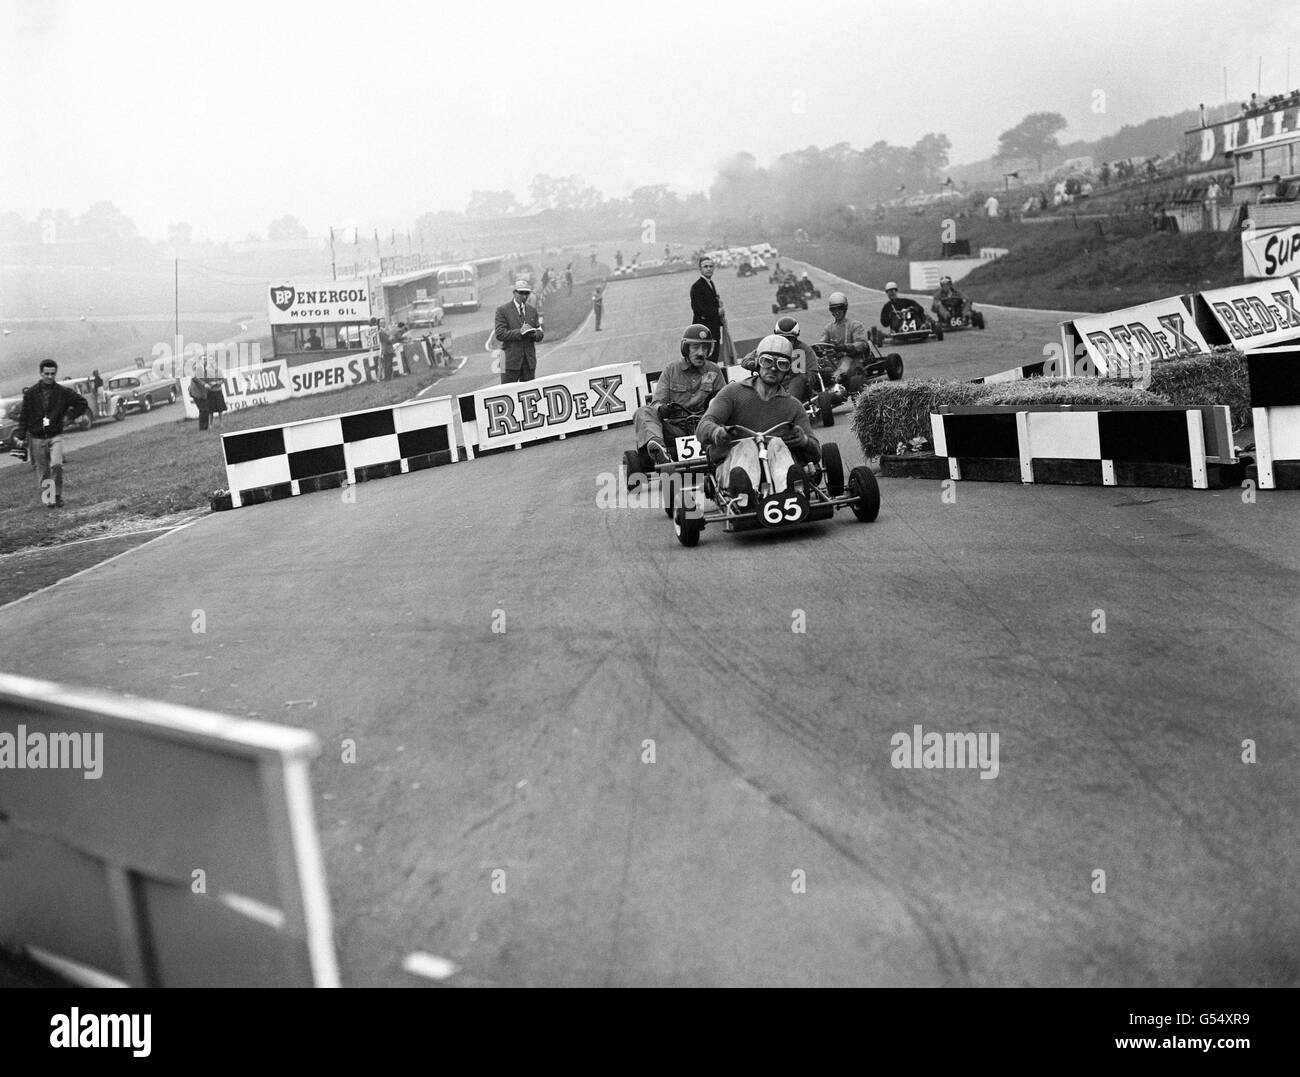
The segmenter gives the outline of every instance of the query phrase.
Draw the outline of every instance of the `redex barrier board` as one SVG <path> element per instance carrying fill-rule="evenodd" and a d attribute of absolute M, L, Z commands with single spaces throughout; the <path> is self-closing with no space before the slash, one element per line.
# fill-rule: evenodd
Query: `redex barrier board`
<path fill-rule="evenodd" d="M 0 944 L 19 949 L 82 984 L 173 987 L 339 986 L 329 903 L 310 790 L 309 762 L 319 752 L 315 735 L 294 728 L 0 674 Z"/>
<path fill-rule="evenodd" d="M 1267 346 L 1300 339 L 1300 291 L 1293 277 L 1260 281 L 1203 292 L 1198 297 L 1199 314 L 1212 320 L 1208 324 L 1216 327 L 1224 343 L 1231 343 L 1239 348 Z"/>
<path fill-rule="evenodd" d="M 447 396 L 221 435 L 232 507 L 281 498 L 458 461 L 459 451 L 455 439 L 452 397 Z"/>
<path fill-rule="evenodd" d="M 1061 323 L 1063 355 L 1076 357 L 1074 363 L 1066 363 L 1066 376 L 1096 374 L 1102 377 L 1119 377 L 1149 380 L 1151 364 L 1154 360 L 1184 358 L 1209 354 L 1211 350 L 1195 321 L 1191 304 L 1182 297 L 1173 297 L 1109 313 L 1080 317 Z M 1086 351 L 1086 357 L 1079 356 L 1080 343 Z"/>
<path fill-rule="evenodd" d="M 464 444 L 471 458 L 476 454 L 630 422 L 640 403 L 645 383 L 639 363 L 625 363 L 542 377 L 528 382 L 508 383 L 475 391 L 457 398 Z"/>
<path fill-rule="evenodd" d="M 1300 485 L 1300 347 L 1245 354 L 1252 409 L 1259 485 L 1261 489 L 1294 488 Z"/>

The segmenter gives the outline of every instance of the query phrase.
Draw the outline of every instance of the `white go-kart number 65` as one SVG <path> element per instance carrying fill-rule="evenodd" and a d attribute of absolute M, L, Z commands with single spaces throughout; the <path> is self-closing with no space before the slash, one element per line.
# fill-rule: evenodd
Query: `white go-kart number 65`
<path fill-rule="evenodd" d="M 770 495 L 759 505 L 759 517 L 765 526 L 776 526 L 797 522 L 806 516 L 808 508 L 807 499 L 794 491 Z"/>
<path fill-rule="evenodd" d="M 677 458 L 679 462 L 686 461 L 697 458 L 703 455 L 703 450 L 695 436 L 676 437 L 676 444 Z"/>

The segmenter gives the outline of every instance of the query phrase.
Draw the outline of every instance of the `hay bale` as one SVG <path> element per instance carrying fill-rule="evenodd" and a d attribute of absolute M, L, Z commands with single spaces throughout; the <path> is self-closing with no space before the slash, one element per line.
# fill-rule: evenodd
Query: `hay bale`
<path fill-rule="evenodd" d="M 1054 404 L 1134 406 L 1168 403 L 1161 395 L 1125 385 L 1118 385 L 1093 378 L 1060 379 L 1035 378 L 1008 382 L 981 384 L 943 379 L 883 381 L 870 384 L 858 399 L 852 426 L 867 457 L 893 453 L 899 443 L 931 435 L 930 415 L 942 405 L 959 406 L 983 405 Z"/>
<path fill-rule="evenodd" d="M 1170 403 L 1186 405 L 1229 405 L 1234 429 L 1239 429 L 1251 422 L 1250 394 L 1246 366 L 1242 353 L 1231 346 L 1215 347 L 1209 356 L 1167 361 L 1153 365 L 1150 385 L 1151 390 L 1167 398 Z"/>

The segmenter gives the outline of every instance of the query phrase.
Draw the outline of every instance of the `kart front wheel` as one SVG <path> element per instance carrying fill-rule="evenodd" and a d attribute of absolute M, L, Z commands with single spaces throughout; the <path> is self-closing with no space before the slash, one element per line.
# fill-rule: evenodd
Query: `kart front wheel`
<path fill-rule="evenodd" d="M 830 392 L 821 392 L 817 398 L 817 407 L 820 420 L 823 427 L 831 427 L 834 423 L 833 409 L 836 401 L 836 395 Z"/>
<path fill-rule="evenodd" d="M 860 522 L 873 522 L 878 516 L 880 505 L 880 496 L 878 484 L 875 475 L 867 466 L 857 466 L 851 471 L 848 482 L 848 494 L 855 499 L 852 505 L 852 511 Z"/>
<path fill-rule="evenodd" d="M 942 327 L 936 324 L 934 328 L 934 333 L 936 340 L 940 342 L 944 339 L 944 335 Z"/>
<path fill-rule="evenodd" d="M 885 364 L 885 370 L 889 380 L 898 380 L 902 378 L 904 369 L 903 361 L 900 355 L 896 353 L 892 353 L 886 357 Z"/>
<path fill-rule="evenodd" d="M 773 303 L 771 309 L 773 314 L 777 314 L 780 312 L 781 308 L 779 304 Z"/>
<path fill-rule="evenodd" d="M 679 542 L 685 547 L 693 547 L 698 545 L 703 525 L 703 520 L 689 517 L 684 501 L 680 501 L 676 506 L 673 517 L 674 532 Z"/>
<path fill-rule="evenodd" d="M 843 494 L 845 481 L 842 460 L 838 446 L 834 444 L 828 444 L 822 447 L 822 455 L 821 462 L 825 477 L 828 494 L 832 497 L 838 497 Z"/>
<path fill-rule="evenodd" d="M 976 328 L 980 330 L 985 329 L 985 320 L 982 312 L 974 312 L 972 315 L 972 320 Z"/>

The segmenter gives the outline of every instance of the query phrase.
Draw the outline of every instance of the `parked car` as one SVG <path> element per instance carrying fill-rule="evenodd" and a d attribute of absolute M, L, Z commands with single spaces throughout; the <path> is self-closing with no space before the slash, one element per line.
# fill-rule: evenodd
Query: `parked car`
<path fill-rule="evenodd" d="M 92 378 L 68 379 L 60 382 L 84 397 L 92 408 L 92 423 L 110 418 L 119 422 L 125 417 L 127 409 L 125 394 L 121 391 L 114 391 L 105 384 L 103 401 L 97 399 L 92 387 Z"/>
<path fill-rule="evenodd" d="M 19 398 L 0 403 L 0 451 L 6 451 L 14 447 L 14 435 L 18 424 L 18 420 L 23 401 Z"/>
<path fill-rule="evenodd" d="M 157 405 L 174 403 L 180 396 L 180 384 L 178 379 L 156 377 L 151 370 L 138 368 L 112 375 L 105 386 L 112 393 L 120 393 L 127 411 L 135 410 L 150 411 Z"/>

